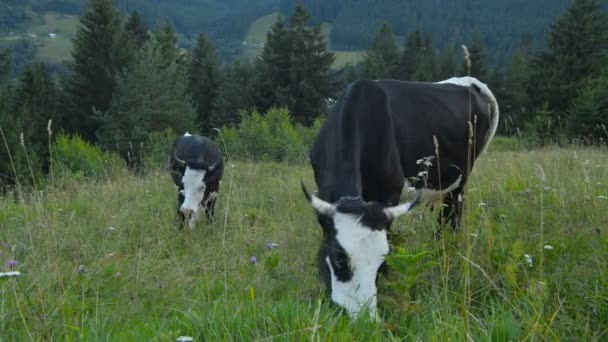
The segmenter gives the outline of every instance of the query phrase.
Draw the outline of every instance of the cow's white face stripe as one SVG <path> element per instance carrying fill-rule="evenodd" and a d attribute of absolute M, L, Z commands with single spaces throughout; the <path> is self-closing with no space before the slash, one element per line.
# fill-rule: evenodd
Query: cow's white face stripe
<path fill-rule="evenodd" d="M 389 249 L 386 230 L 374 230 L 361 224 L 358 215 L 337 212 L 334 216 L 334 226 L 337 233 L 335 237 L 348 256 L 352 277 L 348 282 L 341 282 L 334 273 L 329 257 L 325 259 L 330 271 L 332 288 L 331 297 L 335 303 L 345 308 L 351 317 L 357 316 L 362 309 L 366 308 L 372 318 L 377 319 L 376 306 L 377 300 L 376 275 Z"/>
<path fill-rule="evenodd" d="M 185 209 L 189 209 L 193 211 L 193 215 L 189 223 L 191 229 L 194 224 L 201 208 L 201 202 L 203 199 L 206 186 L 204 179 L 206 172 L 205 170 L 200 170 L 192 169 L 187 166 L 184 173 L 182 180 L 183 187 L 182 194 L 184 197 L 184 201 L 181 208 Z"/>

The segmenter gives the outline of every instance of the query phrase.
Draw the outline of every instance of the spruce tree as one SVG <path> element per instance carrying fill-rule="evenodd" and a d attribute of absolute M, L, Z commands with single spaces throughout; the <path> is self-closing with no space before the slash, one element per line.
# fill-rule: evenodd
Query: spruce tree
<path fill-rule="evenodd" d="M 254 64 L 249 62 L 237 60 L 225 66 L 220 74 L 221 78 L 220 86 L 217 99 L 213 108 L 213 112 L 210 120 L 213 127 L 221 127 L 238 123 L 241 117 L 240 111 L 254 108 L 254 99 L 255 79 L 256 69 Z"/>
<path fill-rule="evenodd" d="M 529 68 L 529 62 L 523 49 L 518 49 L 514 54 L 505 76 L 504 86 L 505 90 L 501 102 L 501 115 L 503 118 L 502 133 L 511 134 L 516 133 L 517 129 L 523 129 L 528 111 L 529 99 L 527 94 L 525 85 L 528 84 L 530 71 Z"/>
<path fill-rule="evenodd" d="M 72 56 L 72 61 L 69 65 L 71 74 L 65 86 L 65 95 L 62 105 L 62 125 L 69 133 L 77 133 L 89 141 L 95 141 L 95 132 L 99 124 L 93 117 L 94 110 L 103 112 L 108 109 L 115 87 L 115 76 L 131 63 L 133 50 L 129 45 L 129 40 L 123 29 L 120 16 L 111 0 L 90 0 L 80 19 L 80 24 L 73 43 Z"/>
<path fill-rule="evenodd" d="M 483 82 L 487 82 L 489 75 L 488 65 L 487 58 L 487 54 L 482 42 L 480 34 L 478 32 L 474 32 L 473 35 L 471 45 L 466 47 L 469 52 L 470 68 L 467 64 L 466 59 L 463 63 L 460 73 L 463 76 L 472 76 L 478 79 Z"/>
<path fill-rule="evenodd" d="M 399 59 L 399 51 L 394 39 L 394 36 L 391 27 L 387 24 L 383 24 L 372 41 L 371 45 L 367 52 L 363 63 L 364 77 L 367 78 L 374 79 L 389 78 L 394 77 L 397 67 Z"/>
<path fill-rule="evenodd" d="M 188 73 L 188 81 L 189 89 L 192 95 L 192 99 L 196 107 L 197 117 L 197 123 L 203 133 L 208 133 L 213 126 L 210 120 L 216 106 L 220 83 L 220 76 L 218 63 L 214 48 L 209 40 L 201 33 L 197 38 L 196 44 L 191 52 L 191 56 Z"/>
<path fill-rule="evenodd" d="M 601 69 L 608 61 L 608 16 L 600 7 L 596 0 L 576 0 L 551 26 L 548 39 L 548 50 L 542 53 L 533 61 L 532 74 L 529 90 L 530 98 L 534 100 L 535 108 L 539 107 L 546 103 L 551 111 L 558 115 L 566 111 L 580 89 L 585 79 L 599 74 Z"/>
<path fill-rule="evenodd" d="M 37 159 L 40 163 L 40 165 L 46 172 L 48 164 L 48 151 L 49 153 L 47 127 L 49 119 L 55 119 L 56 109 L 58 102 L 57 98 L 58 92 L 57 86 L 47 66 L 43 63 L 37 63 L 28 66 L 20 78 L 19 84 L 16 90 L 16 102 L 17 106 L 21 111 L 22 119 L 28 124 L 23 127 L 24 138 L 28 143 L 28 148 L 31 159 Z"/>
<path fill-rule="evenodd" d="M 414 80 L 414 76 L 418 67 L 420 58 L 420 53 L 423 48 L 423 38 L 420 29 L 416 29 L 407 36 L 404 49 L 401 53 L 396 77 L 401 80 L 410 81 Z"/>
<path fill-rule="evenodd" d="M 143 45 L 149 38 L 149 29 L 142 16 L 135 10 L 131 14 L 125 24 L 125 30 L 133 43 L 139 50 Z"/>
<path fill-rule="evenodd" d="M 326 98 L 332 95 L 334 90 L 333 75 L 331 68 L 334 58 L 333 53 L 327 51 L 327 46 L 319 25 L 310 28 L 306 26 L 309 17 L 304 7 L 298 5 L 289 19 L 289 26 L 280 20 L 275 24 L 269 33 L 260 61 L 261 72 L 258 77 L 258 89 L 263 89 L 256 96 L 259 109 L 266 111 L 272 105 L 287 106 L 296 121 L 307 125 L 312 123 L 315 117 L 324 111 Z"/>
<path fill-rule="evenodd" d="M 167 62 L 163 44 L 153 37 L 146 42 L 137 56 L 137 62 L 127 71 L 119 76 L 117 80 L 117 89 L 108 111 L 98 114 L 101 125 L 97 133 L 100 144 L 107 149 L 116 150 L 133 165 L 139 165 L 139 145 L 145 141 L 151 132 L 162 132 L 169 128 L 181 134 L 186 131 L 192 132 L 194 127 L 195 115 L 191 99 L 188 93 L 186 76 L 182 67 L 178 65 L 178 61 Z"/>
<path fill-rule="evenodd" d="M 444 80 L 453 77 L 457 76 L 458 64 L 456 55 L 456 51 L 453 44 L 446 44 L 441 53 L 439 57 L 439 62 L 437 73 L 437 80 Z"/>
<path fill-rule="evenodd" d="M 569 138 L 578 140 L 586 144 L 606 144 L 608 141 L 608 68 L 605 68 L 603 73 L 596 77 L 590 79 L 584 83 L 579 93 L 574 99 L 567 113 L 567 133 Z"/>

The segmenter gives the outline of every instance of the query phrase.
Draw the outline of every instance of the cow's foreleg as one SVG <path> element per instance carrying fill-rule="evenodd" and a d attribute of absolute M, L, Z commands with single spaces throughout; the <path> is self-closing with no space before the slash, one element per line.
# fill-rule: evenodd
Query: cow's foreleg
<path fill-rule="evenodd" d="M 219 182 L 215 182 L 208 185 L 205 191 L 203 202 L 203 206 L 205 209 L 205 211 L 208 221 L 212 222 L 215 214 L 215 204 L 217 196 L 219 189 Z"/>
<path fill-rule="evenodd" d="M 458 187 L 444 196 L 442 202 L 442 207 L 440 211 L 439 218 L 439 227 L 435 234 L 435 238 L 439 239 L 444 226 L 447 224 L 451 225 L 452 231 L 455 231 L 459 228 L 461 219 L 463 203 L 463 187 Z"/>

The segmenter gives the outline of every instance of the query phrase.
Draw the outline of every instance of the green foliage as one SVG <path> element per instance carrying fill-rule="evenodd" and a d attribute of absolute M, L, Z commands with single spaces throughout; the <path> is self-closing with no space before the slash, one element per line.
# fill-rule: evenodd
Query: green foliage
<path fill-rule="evenodd" d="M 108 111 L 116 85 L 116 77 L 125 67 L 129 66 L 133 58 L 134 50 L 128 35 L 124 31 L 119 14 L 111 0 L 90 0 L 84 12 L 81 16 L 79 29 L 73 43 L 72 61 L 69 65 L 71 73 L 65 86 L 66 96 L 62 104 L 62 121 L 60 126 L 70 133 L 78 132 L 87 141 L 95 141 L 95 136 L 99 123 L 93 116 L 94 111 L 103 112 Z"/>
<path fill-rule="evenodd" d="M 279 19 L 269 33 L 260 60 L 256 99 L 257 108 L 264 112 L 273 106 L 284 106 L 288 108 L 296 121 L 306 125 L 311 124 L 315 117 L 324 112 L 325 108 L 325 99 L 333 95 L 334 87 L 330 68 L 335 56 L 327 50 L 327 45 L 318 25 L 312 28 L 305 26 L 308 20 L 308 14 L 303 7 L 297 6 L 288 20 L 288 24 Z"/>
<path fill-rule="evenodd" d="M 583 86 L 578 96 L 574 99 L 571 107 L 568 112 L 567 123 L 567 132 L 569 137 L 579 140 L 586 144 L 605 144 L 608 140 L 608 68 L 604 73 L 596 78 L 589 79 Z"/>
<path fill-rule="evenodd" d="M 150 133 L 155 132 L 161 132 L 169 128 L 176 132 L 183 132 L 193 129 L 195 114 L 190 97 L 187 93 L 187 84 L 184 70 L 176 59 L 168 60 L 169 56 L 177 56 L 153 37 L 145 44 L 137 56 L 137 62 L 127 71 L 119 76 L 117 80 L 117 88 L 108 111 L 97 114 L 101 125 L 97 132 L 99 143 L 105 149 L 118 151 L 120 155 L 129 160 L 135 166 L 139 166 L 141 161 L 140 146 L 145 143 Z"/>
<path fill-rule="evenodd" d="M 499 132 L 503 134 L 512 135 L 524 128 L 525 122 L 528 118 L 527 110 L 530 102 L 525 84 L 528 84 L 530 69 L 528 58 L 522 49 L 518 49 L 514 54 L 511 62 L 507 70 L 504 82 L 504 88 L 507 92 L 500 99 L 501 123 Z"/>
<path fill-rule="evenodd" d="M 143 45 L 150 37 L 149 33 L 149 29 L 147 25 L 142 17 L 138 11 L 134 10 L 130 15 L 127 20 L 125 24 L 125 31 L 128 35 L 135 46 L 140 49 Z"/>
<path fill-rule="evenodd" d="M 196 107 L 197 121 L 198 126 L 204 134 L 209 133 L 213 127 L 212 120 L 212 114 L 216 109 L 218 99 L 220 79 L 218 62 L 212 43 L 207 39 L 205 35 L 201 34 L 197 37 L 195 46 L 191 52 L 191 58 L 189 63 L 188 76 L 188 88 L 192 96 L 193 103 Z"/>
<path fill-rule="evenodd" d="M 533 62 L 532 72 L 529 89 L 529 96 L 534 102 L 535 107 L 539 108 L 546 103 L 554 115 L 564 115 L 586 79 L 599 74 L 608 61 L 608 14 L 603 11 L 596 0 L 576 0 L 551 26 L 548 42 L 548 50 L 540 54 Z"/>
<path fill-rule="evenodd" d="M 82 139 L 78 136 L 70 136 L 61 134 L 54 140 L 52 148 L 53 166 L 56 177 L 60 179 L 73 181 L 96 180 L 107 179 L 117 175 L 124 170 L 125 165 L 121 158 L 115 154 L 110 152 L 105 152 Z"/>
<path fill-rule="evenodd" d="M 263 115 L 255 111 L 248 115 L 244 114 L 239 125 L 231 128 L 224 127 L 221 131 L 221 138 L 226 145 L 228 155 L 246 159 L 297 162 L 305 160 L 310 145 L 306 143 L 317 133 L 313 131 L 321 127 L 318 119 L 312 129 L 301 126 L 294 127 L 291 116 L 285 108 L 273 108 Z"/>
<path fill-rule="evenodd" d="M 218 96 L 215 102 L 214 111 L 212 112 L 210 122 L 213 127 L 219 127 L 233 125 L 239 122 L 241 117 L 240 112 L 254 107 L 254 103 L 256 68 L 255 64 L 244 61 L 237 60 L 224 66 L 220 74 L 221 80 L 219 84 Z"/>
<path fill-rule="evenodd" d="M 169 128 L 160 132 L 151 132 L 148 136 L 147 140 L 144 144 L 144 169 L 148 170 L 166 169 L 169 162 L 169 157 L 171 150 L 176 138 L 176 134 Z"/>
<path fill-rule="evenodd" d="M 395 74 L 396 67 L 398 66 L 399 51 L 394 39 L 393 32 L 389 24 L 383 24 L 373 40 L 362 63 L 363 65 L 363 74 L 365 78 L 372 79 L 376 79 L 389 78 L 390 76 Z"/>
<path fill-rule="evenodd" d="M 474 32 L 472 39 L 471 45 L 467 47 L 469 54 L 469 63 L 464 59 L 460 72 L 460 76 L 472 76 L 477 78 L 482 81 L 487 79 L 489 75 L 488 65 L 487 58 L 487 54 L 485 48 L 482 43 L 480 34 L 478 32 Z"/>

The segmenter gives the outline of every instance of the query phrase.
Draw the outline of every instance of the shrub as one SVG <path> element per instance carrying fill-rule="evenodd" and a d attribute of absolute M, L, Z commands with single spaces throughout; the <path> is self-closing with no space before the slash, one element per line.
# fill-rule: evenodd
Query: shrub
<path fill-rule="evenodd" d="M 316 120 L 312 128 L 307 128 L 300 125 L 295 126 L 289 112 L 284 108 L 272 108 L 264 115 L 255 111 L 248 115 L 244 114 L 241 122 L 237 126 L 228 128 L 224 127 L 221 131 L 220 140 L 225 144 L 226 152 L 238 158 L 258 160 L 267 160 L 296 162 L 305 160 L 308 150 L 322 123 L 322 120 Z"/>
<path fill-rule="evenodd" d="M 145 170 L 164 168 L 168 165 L 170 152 L 176 138 L 176 136 L 172 129 L 169 128 L 160 132 L 153 132 L 149 134 L 146 143 L 144 143 L 144 152 L 143 161 Z"/>
<path fill-rule="evenodd" d="M 99 180 L 107 177 L 111 177 L 126 169 L 125 163 L 117 154 L 103 151 L 99 148 L 88 143 L 78 136 L 59 135 L 53 143 L 53 163 L 54 171 L 59 178 L 66 177 L 76 178 L 77 180 L 88 179 Z"/>

